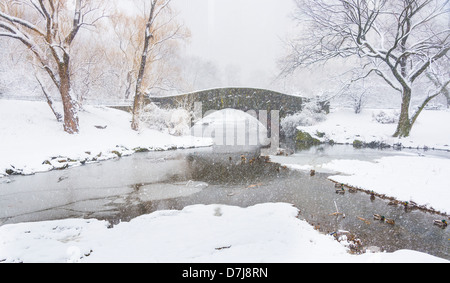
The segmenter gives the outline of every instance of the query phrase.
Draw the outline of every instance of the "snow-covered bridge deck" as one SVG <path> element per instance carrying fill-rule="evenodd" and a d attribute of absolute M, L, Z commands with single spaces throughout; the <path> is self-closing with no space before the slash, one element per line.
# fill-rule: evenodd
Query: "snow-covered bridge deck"
<path fill-rule="evenodd" d="M 245 111 L 253 110 L 257 112 L 263 110 L 270 111 L 275 110 L 280 111 L 280 117 L 282 118 L 294 113 L 302 111 L 304 105 L 309 99 L 298 96 L 289 95 L 265 89 L 247 88 L 217 88 L 173 96 L 161 97 L 151 97 L 147 99 L 147 103 L 152 102 L 163 108 L 169 108 L 182 107 L 186 109 L 194 111 L 194 104 L 201 102 L 202 110 L 202 115 L 211 110 L 220 110 L 230 108 Z M 329 109 L 328 103 L 323 103 L 324 111 Z"/>

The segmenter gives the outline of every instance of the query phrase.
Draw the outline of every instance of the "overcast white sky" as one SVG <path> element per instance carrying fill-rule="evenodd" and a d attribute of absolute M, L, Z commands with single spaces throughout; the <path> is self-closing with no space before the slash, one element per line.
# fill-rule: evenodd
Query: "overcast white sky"
<path fill-rule="evenodd" d="M 179 17 L 191 31 L 192 35 L 191 42 L 187 49 L 188 53 L 219 63 L 222 68 L 231 65 L 238 66 L 243 77 L 243 83 L 256 73 L 264 72 L 268 74 L 276 71 L 276 61 L 282 54 L 282 44 L 281 39 L 285 38 L 290 28 L 293 24 L 289 17 L 294 5 L 292 0 L 173 0 L 173 4 L 179 12 Z"/>

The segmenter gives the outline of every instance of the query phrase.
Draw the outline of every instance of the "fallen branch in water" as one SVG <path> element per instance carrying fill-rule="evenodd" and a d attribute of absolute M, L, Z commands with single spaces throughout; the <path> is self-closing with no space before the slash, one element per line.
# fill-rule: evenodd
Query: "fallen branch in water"
<path fill-rule="evenodd" d="M 330 214 L 330 216 L 337 216 L 342 215 L 343 218 L 345 218 L 345 214 L 340 212 L 339 211 L 338 207 L 337 206 L 336 201 L 334 201 L 335 209 L 336 207 L 336 212 Z"/>
<path fill-rule="evenodd" d="M 370 222 L 367 220 L 363 218 L 359 217 L 357 217 L 358 219 L 364 222 L 368 225 L 370 225 Z"/>

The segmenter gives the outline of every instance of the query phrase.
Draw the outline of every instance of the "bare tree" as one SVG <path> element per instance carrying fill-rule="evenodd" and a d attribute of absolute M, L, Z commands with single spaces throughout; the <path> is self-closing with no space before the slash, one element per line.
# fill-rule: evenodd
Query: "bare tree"
<path fill-rule="evenodd" d="M 448 67 L 448 63 L 447 66 L 438 66 L 443 68 L 442 69 L 438 71 L 432 70 L 426 73 L 426 76 L 433 85 L 436 88 L 441 89 L 441 91 L 442 95 L 446 98 L 447 108 L 450 108 L 450 93 L 448 83 L 446 87 L 443 81 L 447 75 L 448 77 L 450 73 L 450 69 Z M 448 60 L 448 56 L 446 59 Z"/>
<path fill-rule="evenodd" d="M 195 56 L 190 56 L 186 55 L 179 59 L 178 65 L 181 70 L 182 79 L 181 91 L 185 93 L 216 87 L 222 84 L 222 79 L 223 77 L 216 63 L 209 61 L 204 58 L 199 57 Z"/>
<path fill-rule="evenodd" d="M 64 130 L 70 134 L 79 133 L 78 106 L 72 90 L 71 77 L 71 61 L 72 57 L 71 50 L 77 35 L 82 27 L 92 26 L 105 15 L 94 13 L 99 9 L 100 1 L 77 0 L 73 2 L 61 0 L 3 0 L 0 4 L 0 37 L 14 38 L 22 43 L 28 48 L 37 64 L 43 69 L 57 89 L 61 97 L 64 111 Z M 48 96 L 43 87 L 44 93 Z"/>
<path fill-rule="evenodd" d="M 296 21 L 309 25 L 303 32 L 303 37 L 290 41 L 291 52 L 284 60 L 283 73 L 291 73 L 298 68 L 328 61 L 337 58 L 346 58 L 355 57 L 361 59 L 361 69 L 365 71 L 361 78 L 365 78 L 372 74 L 376 74 L 383 79 L 385 83 L 400 94 L 402 98 L 401 113 L 395 137 L 404 137 L 409 136 L 411 129 L 420 113 L 429 102 L 444 91 L 450 82 L 448 73 L 433 73 L 440 78 L 433 91 L 429 93 L 412 115 L 410 115 L 411 101 L 414 83 L 428 72 L 433 72 L 434 68 L 439 61 L 449 67 L 447 54 L 450 48 L 449 1 L 433 0 L 321 0 L 315 1 L 301 0 L 295 0 L 297 5 Z"/>
<path fill-rule="evenodd" d="M 173 72 L 168 66 L 168 64 L 157 64 L 161 62 L 167 62 L 169 55 L 173 50 L 173 45 L 176 40 L 188 36 L 187 30 L 180 24 L 175 21 L 175 15 L 170 6 L 171 0 L 151 0 L 149 6 L 149 11 L 145 7 L 148 1 L 144 1 L 144 13 L 142 17 L 137 17 L 134 21 L 132 32 L 128 32 L 128 40 L 132 44 L 128 44 L 132 49 L 128 51 L 124 49 L 125 58 L 131 55 L 132 69 L 127 71 L 127 85 L 135 85 L 133 110 L 131 127 L 134 131 L 139 129 L 140 112 L 143 107 L 144 98 L 151 90 L 171 84 L 167 79 Z M 123 33 L 118 35 L 123 37 Z"/>
<path fill-rule="evenodd" d="M 349 89 L 347 95 L 349 99 L 355 113 L 356 114 L 360 114 L 362 110 L 367 102 L 368 90 L 366 89 L 357 87 L 356 89 Z"/>

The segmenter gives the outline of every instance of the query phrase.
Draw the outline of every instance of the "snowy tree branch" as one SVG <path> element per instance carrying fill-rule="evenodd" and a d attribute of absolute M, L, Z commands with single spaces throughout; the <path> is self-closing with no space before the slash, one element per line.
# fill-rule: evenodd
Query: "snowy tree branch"
<path fill-rule="evenodd" d="M 427 71 L 447 56 L 450 46 L 449 40 L 450 34 L 449 28 L 443 22 L 448 19 L 449 9 L 449 0 L 396 0 L 392 1 L 382 0 L 320 0 L 314 1 L 296 0 L 297 12 L 296 19 L 304 24 L 308 24 L 309 29 L 303 32 L 301 38 L 288 43 L 291 50 L 290 54 L 285 57 L 281 73 L 291 73 L 298 68 L 330 60 L 335 58 L 358 57 L 364 60 L 371 62 L 373 66 L 365 77 L 372 73 L 376 74 L 384 80 L 388 86 L 402 93 L 402 112 L 396 136 L 407 136 L 416 116 L 410 119 L 408 113 L 414 83 Z M 431 95 L 423 102 L 424 106 L 437 95 Z"/>
<path fill-rule="evenodd" d="M 44 32 L 40 30 L 37 26 L 25 20 L 8 15 L 1 11 L 0 12 L 0 17 L 14 24 L 18 24 L 32 31 L 37 33 L 42 36 L 43 34 L 44 36 Z"/>

